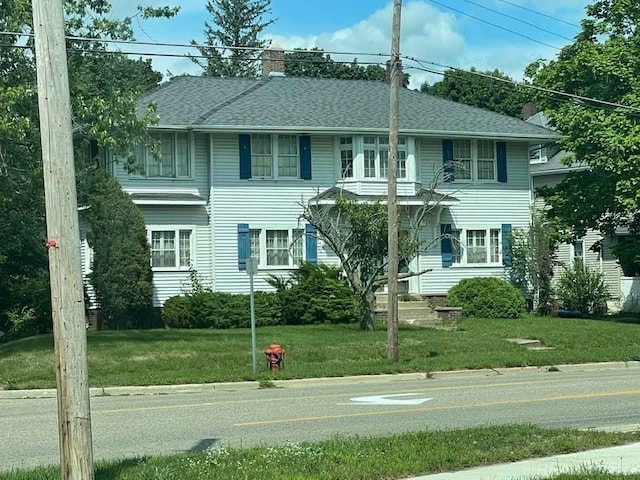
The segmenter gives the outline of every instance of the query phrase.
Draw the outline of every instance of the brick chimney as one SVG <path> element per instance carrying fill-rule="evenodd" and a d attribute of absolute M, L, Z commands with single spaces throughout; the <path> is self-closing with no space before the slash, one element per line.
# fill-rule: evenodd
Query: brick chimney
<path fill-rule="evenodd" d="M 273 76 L 285 76 L 285 53 L 282 47 L 278 43 L 274 43 L 267 49 L 263 50 L 262 55 L 262 77 Z"/>
<path fill-rule="evenodd" d="M 526 120 L 537 113 L 538 113 L 539 109 L 537 104 L 533 102 L 528 102 L 523 105 L 522 110 L 522 120 Z"/>
<path fill-rule="evenodd" d="M 404 80 L 404 76 L 403 71 L 402 64 L 399 60 L 398 65 L 398 83 L 400 87 L 403 87 Z M 386 65 L 386 73 L 385 82 L 390 85 L 391 79 L 391 69 L 392 71 L 391 64 L 391 60 L 387 60 Z"/>

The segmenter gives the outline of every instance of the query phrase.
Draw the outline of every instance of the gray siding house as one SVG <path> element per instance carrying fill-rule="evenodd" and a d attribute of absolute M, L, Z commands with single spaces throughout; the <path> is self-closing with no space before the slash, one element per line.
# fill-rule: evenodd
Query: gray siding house
<path fill-rule="evenodd" d="M 137 154 L 145 175 L 130 175 L 116 162 L 110 162 L 112 172 L 142 211 L 147 224 L 154 276 L 156 306 L 183 290 L 191 265 L 215 290 L 227 292 L 249 292 L 245 261 L 249 254 L 260 259 L 255 288 L 268 290 L 267 274 L 284 274 L 296 268 L 298 261 L 337 262 L 335 257 L 309 225 L 299 224 L 300 204 L 336 186 L 362 198 L 387 194 L 389 86 L 383 82 L 289 77 L 267 71 L 262 78 L 250 79 L 177 76 L 141 98 L 140 108 L 154 102 L 160 120 L 150 133 L 158 139 L 163 158 L 158 162 L 142 149 Z M 438 192 L 456 201 L 444 202 L 421 235 L 426 243 L 433 241 L 435 247 L 415 259 L 412 268 L 432 270 L 407 282 L 405 290 L 421 295 L 443 295 L 462 278 L 504 275 L 503 239 L 512 227 L 528 227 L 530 214 L 529 146 L 558 139 L 556 132 L 516 119 L 402 88 L 400 94 L 400 129 L 398 195 L 414 199 L 423 187 L 430 184 L 446 164 L 456 164 L 451 180 L 438 185 Z M 458 249 L 450 239 L 439 240 L 443 231 L 460 240 Z"/>
<path fill-rule="evenodd" d="M 585 236 L 572 243 L 559 244 L 557 255 L 557 259 L 560 265 L 556 269 L 555 276 L 556 280 L 564 268 L 570 265 L 577 259 L 582 260 L 587 267 L 602 273 L 610 294 L 609 309 L 615 311 L 623 307 L 621 285 L 622 271 L 612 251 L 616 239 L 603 237 L 598 231 L 588 230 Z M 532 182 L 532 198 L 534 207 L 538 209 L 545 209 L 544 199 L 536 192 L 540 187 L 553 187 L 559 184 L 570 172 L 589 169 L 584 165 L 566 165 L 562 160 L 570 154 L 558 148 L 552 144 L 533 145 L 530 151 L 530 167 Z M 527 122 L 542 126 L 548 126 L 548 120 L 542 111 L 527 119 Z"/>

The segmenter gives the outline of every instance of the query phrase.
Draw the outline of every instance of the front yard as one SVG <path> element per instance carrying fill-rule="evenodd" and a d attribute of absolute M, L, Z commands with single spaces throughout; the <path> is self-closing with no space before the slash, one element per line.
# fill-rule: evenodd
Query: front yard
<path fill-rule="evenodd" d="M 550 366 L 573 363 L 612 361 L 628 361 L 640 358 L 640 320 L 628 319 L 624 322 L 613 320 L 526 317 L 518 320 L 465 319 L 461 321 L 457 330 L 451 331 L 409 327 L 400 327 L 400 362 L 392 365 L 386 361 L 386 332 L 381 324 L 374 332 L 362 332 L 354 325 L 328 325 L 261 327 L 257 329 L 257 345 L 260 350 L 275 342 L 279 343 L 287 350 L 284 370 L 273 374 L 268 373 L 263 353 L 259 352 L 259 370 L 256 378 L 251 371 L 250 331 L 246 329 L 212 330 L 131 330 L 88 332 L 88 349 L 91 386 L 175 384 L 278 378 L 278 379 L 408 372 L 430 372 L 446 370 L 527 366 Z M 41 335 L 0 345 L 0 389 L 55 388 L 53 345 L 53 336 Z M 528 350 L 505 340 L 513 337 L 538 339 L 551 350 Z"/>

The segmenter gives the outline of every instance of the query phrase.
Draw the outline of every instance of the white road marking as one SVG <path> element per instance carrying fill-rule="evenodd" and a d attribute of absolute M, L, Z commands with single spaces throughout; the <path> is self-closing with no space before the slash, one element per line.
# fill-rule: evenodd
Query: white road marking
<path fill-rule="evenodd" d="M 420 395 L 416 393 L 402 393 L 400 394 L 392 394 L 375 396 L 355 397 L 350 399 L 351 401 L 361 405 L 389 405 L 400 406 L 398 405 L 413 406 L 420 405 L 434 399 L 432 398 L 408 398 L 400 399 L 397 397 L 406 397 Z"/>

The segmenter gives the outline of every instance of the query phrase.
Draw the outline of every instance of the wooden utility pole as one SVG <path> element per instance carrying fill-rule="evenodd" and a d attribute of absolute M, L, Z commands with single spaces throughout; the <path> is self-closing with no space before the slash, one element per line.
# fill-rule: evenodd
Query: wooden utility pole
<path fill-rule="evenodd" d="M 61 480 L 90 480 L 94 479 L 87 358 L 84 297 L 81 271 L 79 230 L 73 150 L 71 111 L 62 0 L 32 0 L 36 57 L 37 80 L 45 194 L 53 325 L 54 331 L 61 476 Z"/>
<path fill-rule="evenodd" d="M 397 362 L 399 358 L 398 347 L 398 276 L 399 264 L 398 241 L 399 234 L 397 200 L 397 168 L 398 146 L 398 131 L 400 75 L 400 57 L 399 50 L 400 38 L 401 0 L 394 0 L 392 27 L 392 38 L 390 68 L 390 109 L 389 132 L 388 185 L 388 316 L 387 321 L 388 343 L 387 349 L 388 361 Z"/>

